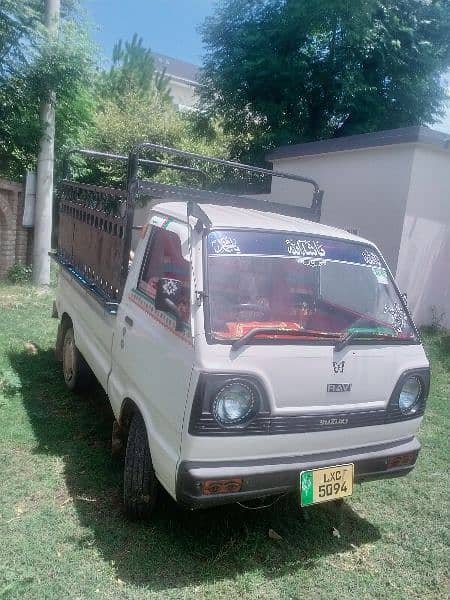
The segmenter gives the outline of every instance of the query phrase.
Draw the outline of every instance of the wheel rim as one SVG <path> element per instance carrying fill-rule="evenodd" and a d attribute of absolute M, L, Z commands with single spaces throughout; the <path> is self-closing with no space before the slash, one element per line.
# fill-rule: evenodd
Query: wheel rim
<path fill-rule="evenodd" d="M 75 346 L 73 338 L 71 336 L 67 336 L 64 343 L 63 356 L 63 369 L 65 381 L 70 384 L 74 376 L 75 350 Z"/>

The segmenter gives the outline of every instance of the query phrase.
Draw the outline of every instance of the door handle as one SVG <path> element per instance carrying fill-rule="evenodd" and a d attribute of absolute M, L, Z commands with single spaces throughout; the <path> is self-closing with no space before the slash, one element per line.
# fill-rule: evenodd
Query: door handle
<path fill-rule="evenodd" d="M 129 316 L 125 316 L 125 320 L 124 318 L 126 324 L 131 327 L 133 326 L 133 318 L 132 320 Z"/>

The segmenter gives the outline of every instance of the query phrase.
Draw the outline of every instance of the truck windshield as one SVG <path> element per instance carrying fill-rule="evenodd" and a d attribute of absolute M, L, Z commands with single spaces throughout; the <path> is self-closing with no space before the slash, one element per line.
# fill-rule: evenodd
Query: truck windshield
<path fill-rule="evenodd" d="M 208 328 L 214 341 L 239 340 L 251 332 L 247 337 L 253 343 L 266 339 L 283 339 L 292 343 L 303 341 L 333 343 L 332 338 L 384 340 L 384 343 L 417 341 L 413 325 L 380 256 L 372 247 L 350 241 L 277 232 L 222 230 L 210 232 L 207 239 Z"/>

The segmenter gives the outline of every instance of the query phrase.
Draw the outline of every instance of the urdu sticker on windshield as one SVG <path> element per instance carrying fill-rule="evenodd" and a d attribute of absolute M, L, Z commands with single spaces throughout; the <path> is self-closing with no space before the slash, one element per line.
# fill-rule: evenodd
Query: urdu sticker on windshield
<path fill-rule="evenodd" d="M 391 306 L 386 304 L 384 308 L 384 314 L 389 314 L 391 318 L 392 322 L 392 326 L 398 335 L 402 333 L 407 323 L 407 316 L 405 312 L 398 302 L 394 302 Z"/>
<path fill-rule="evenodd" d="M 213 251 L 217 254 L 238 254 L 241 252 L 236 240 L 228 235 L 220 235 L 214 236 L 211 240 L 211 244 Z"/>
<path fill-rule="evenodd" d="M 306 257 L 311 258 L 322 258 L 326 256 L 326 251 L 323 246 L 319 241 L 315 240 L 298 240 L 286 239 L 286 243 L 288 254 L 296 256 Z"/>
<path fill-rule="evenodd" d="M 235 229 L 236 230 L 219 230 L 211 231 L 208 236 L 208 252 L 210 256 L 223 257 L 236 255 L 245 256 L 279 256 L 294 259 L 307 266 L 321 266 L 330 261 L 345 262 L 379 270 L 373 272 L 380 283 L 388 284 L 388 277 L 381 260 L 375 250 L 362 244 L 344 240 L 322 237 L 310 237 L 304 234 L 295 235 L 294 233 L 270 232 L 243 231 Z"/>
<path fill-rule="evenodd" d="M 374 274 L 376 278 L 378 283 L 385 285 L 389 285 L 389 281 L 386 269 L 382 267 L 372 267 L 372 271 Z"/>
<path fill-rule="evenodd" d="M 371 250 L 364 249 L 361 254 L 364 261 L 367 265 L 370 265 L 374 267 L 382 267 L 381 262 L 378 256 Z"/>

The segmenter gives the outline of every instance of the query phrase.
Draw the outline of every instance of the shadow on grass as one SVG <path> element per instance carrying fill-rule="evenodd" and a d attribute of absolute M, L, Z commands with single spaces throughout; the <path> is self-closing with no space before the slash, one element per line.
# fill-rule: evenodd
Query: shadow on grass
<path fill-rule="evenodd" d="M 199 511 L 185 511 L 177 506 L 166 493 L 162 493 L 155 515 L 148 524 L 128 522 L 122 514 L 121 499 L 122 465 L 110 457 L 110 436 L 113 418 L 106 396 L 100 388 L 82 400 L 70 394 L 64 386 L 60 365 L 56 363 L 52 351 L 39 351 L 35 356 L 23 353 L 10 355 L 11 364 L 21 381 L 21 393 L 38 442 L 35 452 L 63 457 L 67 487 L 82 526 L 92 532 L 84 538 L 67 540 L 74 544 L 96 546 L 103 559 L 113 564 L 118 578 L 125 582 L 155 590 L 161 590 L 208 583 L 250 572 L 262 572 L 266 578 L 274 578 L 313 566 L 319 558 L 376 540 L 380 537 L 377 529 L 344 504 L 340 515 L 333 506 L 311 507 L 306 514 L 298 510 L 294 498 L 284 497 L 269 509 L 249 511 L 235 505 Z M 269 527 L 283 537 L 282 542 L 267 538 Z M 340 539 L 333 536 L 333 526 L 339 527 Z"/>

